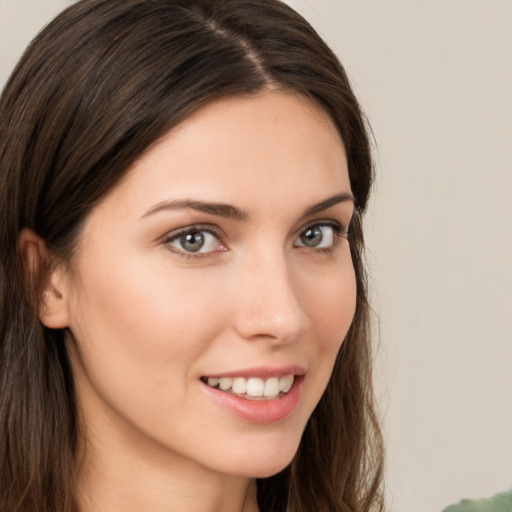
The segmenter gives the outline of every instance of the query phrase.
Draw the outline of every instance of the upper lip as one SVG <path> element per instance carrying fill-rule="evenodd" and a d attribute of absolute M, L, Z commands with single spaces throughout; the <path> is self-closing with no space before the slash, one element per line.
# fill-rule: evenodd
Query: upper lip
<path fill-rule="evenodd" d="M 273 377 L 283 377 L 289 375 L 296 375 L 300 376 L 305 374 L 306 370 L 301 365 L 286 365 L 288 366 L 272 367 L 265 366 L 257 367 L 252 367 L 224 372 L 217 372 L 206 375 L 206 377 L 219 378 L 250 377 L 255 377 L 263 379 Z"/>

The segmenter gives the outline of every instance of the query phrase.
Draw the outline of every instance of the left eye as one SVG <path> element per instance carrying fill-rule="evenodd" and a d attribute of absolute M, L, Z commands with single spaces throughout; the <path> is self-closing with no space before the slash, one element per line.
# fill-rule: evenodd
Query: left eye
<path fill-rule="evenodd" d="M 207 253 L 212 252 L 219 248 L 220 243 L 218 238 L 208 230 L 195 228 L 179 233 L 167 240 L 168 244 L 181 252 L 190 253 Z"/>
<path fill-rule="evenodd" d="M 317 224 L 308 227 L 300 233 L 294 245 L 297 246 L 319 249 L 317 248 L 328 248 L 334 245 L 338 231 L 335 226 L 327 224 Z"/>

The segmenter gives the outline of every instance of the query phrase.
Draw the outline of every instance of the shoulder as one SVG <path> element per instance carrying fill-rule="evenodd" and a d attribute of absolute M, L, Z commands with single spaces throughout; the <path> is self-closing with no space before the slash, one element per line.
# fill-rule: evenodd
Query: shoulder
<path fill-rule="evenodd" d="M 469 500 L 465 499 L 454 505 L 452 505 L 444 509 L 443 512 L 512 512 L 512 490 L 498 494 L 491 498 L 479 500 Z"/>

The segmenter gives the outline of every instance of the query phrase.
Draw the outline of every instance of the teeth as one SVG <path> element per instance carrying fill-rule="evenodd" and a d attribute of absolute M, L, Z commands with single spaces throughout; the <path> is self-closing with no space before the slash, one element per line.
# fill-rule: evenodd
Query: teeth
<path fill-rule="evenodd" d="M 219 383 L 219 379 L 215 378 L 208 378 L 208 385 L 212 387 L 216 387 Z"/>
<path fill-rule="evenodd" d="M 282 377 L 280 380 L 280 389 L 285 393 L 287 393 L 291 388 L 293 384 L 294 380 L 294 376 L 292 375 L 287 375 L 289 376 Z"/>
<path fill-rule="evenodd" d="M 219 381 L 219 385 L 221 390 L 225 391 L 229 390 L 232 386 L 232 379 L 230 378 L 220 378 Z"/>
<path fill-rule="evenodd" d="M 264 395 L 264 382 L 262 379 L 253 377 L 247 380 L 247 395 L 254 397 L 260 397 Z"/>
<path fill-rule="evenodd" d="M 274 377 L 269 379 L 265 382 L 264 391 L 264 396 L 278 396 L 281 390 L 280 387 L 280 380 L 276 377 Z M 291 375 L 292 379 L 293 381 L 293 375 L 292 377 Z"/>
<path fill-rule="evenodd" d="M 239 394 L 243 394 L 247 392 L 248 383 L 247 382 L 244 378 L 234 378 L 233 380 L 232 387 L 232 391 L 235 393 Z"/>
<path fill-rule="evenodd" d="M 215 378 L 211 377 L 206 380 L 210 387 L 218 388 L 223 391 L 228 391 L 238 395 L 245 395 L 248 397 L 260 398 L 258 397 L 275 398 L 282 394 L 289 392 L 294 382 L 294 375 L 288 375 L 280 378 L 276 377 L 272 377 L 265 380 L 260 378 L 252 377 L 246 379 L 242 377 L 229 378 L 225 377 L 221 378 Z"/>

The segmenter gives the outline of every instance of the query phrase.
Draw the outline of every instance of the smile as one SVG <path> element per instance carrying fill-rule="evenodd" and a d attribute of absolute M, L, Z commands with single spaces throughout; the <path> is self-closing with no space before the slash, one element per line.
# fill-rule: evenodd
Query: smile
<path fill-rule="evenodd" d="M 247 378 L 241 377 L 223 377 L 219 378 L 213 377 L 204 377 L 200 379 L 212 388 L 249 400 L 270 400 L 280 398 L 289 392 L 293 385 L 295 378 L 293 374 L 289 374 L 279 378 L 275 376 L 265 379 L 257 377 L 251 377 Z"/>
<path fill-rule="evenodd" d="M 271 369 L 264 367 L 235 371 L 222 375 L 213 375 L 200 377 L 202 388 L 210 399 L 224 410 L 243 420 L 251 423 L 266 424 L 277 422 L 285 419 L 292 415 L 299 404 L 306 372 L 303 367 L 291 366 Z"/>

